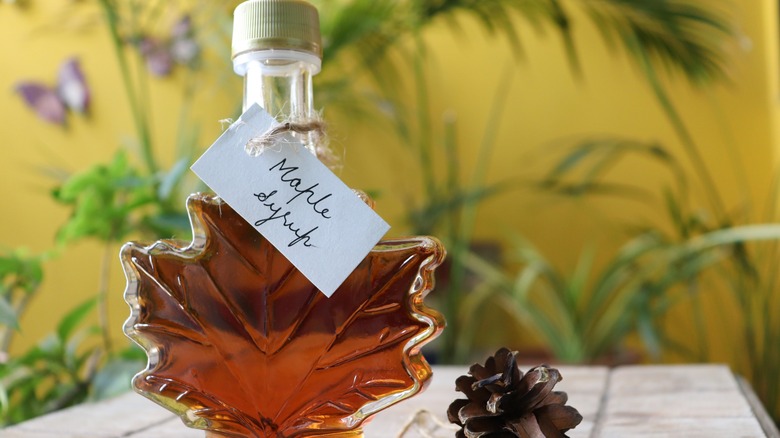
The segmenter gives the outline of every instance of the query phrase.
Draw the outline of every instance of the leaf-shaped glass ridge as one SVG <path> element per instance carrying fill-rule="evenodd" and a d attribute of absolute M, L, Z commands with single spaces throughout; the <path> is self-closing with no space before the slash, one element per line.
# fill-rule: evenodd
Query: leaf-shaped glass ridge
<path fill-rule="evenodd" d="M 187 199 L 194 237 L 192 242 L 160 241 L 148 247 L 128 242 L 120 253 L 128 283 L 125 296 L 132 313 L 124 327 L 125 333 L 148 352 L 149 366 L 134 378 L 133 385 L 138 392 L 180 415 L 187 425 L 227 436 L 275 437 L 309 436 L 357 430 L 368 416 L 421 391 L 432 373 L 419 348 L 439 334 L 445 324 L 441 314 L 424 306 L 423 299 L 433 285 L 433 271 L 445 254 L 437 240 L 425 237 L 380 242 L 329 300 L 248 223 L 216 196 L 197 194 Z"/>

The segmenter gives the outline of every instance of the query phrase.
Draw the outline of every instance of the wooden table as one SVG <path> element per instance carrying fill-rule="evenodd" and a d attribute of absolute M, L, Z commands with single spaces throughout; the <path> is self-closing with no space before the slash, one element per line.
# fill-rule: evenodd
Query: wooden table
<path fill-rule="evenodd" d="M 615 368 L 571 366 L 558 367 L 565 379 L 555 387 L 569 393 L 569 404 L 578 409 L 584 418 L 583 423 L 567 434 L 572 438 L 675 437 L 697 438 L 780 437 L 774 425 L 767 421 L 766 414 L 748 386 L 733 375 L 728 367 L 717 365 L 688 365 L 684 366 L 632 366 Z M 176 417 L 139 395 L 130 393 L 108 401 L 82 405 L 17 425 L 0 431 L 1 438 L 203 438 L 204 432 L 186 428 Z M 454 380 L 466 371 L 466 367 L 434 367 L 434 380 L 426 392 L 379 414 L 365 429 L 366 438 L 396 438 L 413 417 L 428 425 L 438 427 L 428 436 L 453 437 L 453 432 L 446 425 L 446 408 L 451 401 L 460 395 L 454 391 Z M 405 430 L 404 438 L 423 437 L 416 423 Z M 430 414 L 419 412 L 426 409 Z"/>

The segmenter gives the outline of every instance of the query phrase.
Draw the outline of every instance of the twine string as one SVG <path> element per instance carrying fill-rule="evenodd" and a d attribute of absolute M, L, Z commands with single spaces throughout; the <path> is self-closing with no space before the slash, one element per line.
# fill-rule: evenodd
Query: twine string
<path fill-rule="evenodd" d="M 296 134 L 307 134 L 311 135 L 311 142 L 314 146 L 314 152 L 318 159 L 330 167 L 337 165 L 338 161 L 328 146 L 329 141 L 326 132 L 326 124 L 320 118 L 313 118 L 301 121 L 287 121 L 273 127 L 261 135 L 250 139 L 247 143 L 245 147 L 246 152 L 251 156 L 258 156 L 267 150 L 276 146 L 284 136 L 291 133 Z"/>
<path fill-rule="evenodd" d="M 459 428 L 455 425 L 443 422 L 436 415 L 425 409 L 421 409 L 414 413 L 404 426 L 397 436 L 397 438 L 432 438 L 451 437 Z"/>

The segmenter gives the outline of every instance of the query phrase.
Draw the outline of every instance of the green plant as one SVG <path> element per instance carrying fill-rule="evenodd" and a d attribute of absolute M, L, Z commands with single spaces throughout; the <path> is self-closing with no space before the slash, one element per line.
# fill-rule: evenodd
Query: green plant
<path fill-rule="evenodd" d="M 730 284 L 730 288 L 736 297 L 740 311 L 739 330 L 741 344 L 747 347 L 745 355 L 734 358 L 740 370 L 748 376 L 759 396 L 776 422 L 780 425 L 780 376 L 775 372 L 767 371 L 776 369 L 780 363 L 780 319 L 775 311 L 780 307 L 780 283 L 778 279 L 777 267 L 780 262 L 780 247 L 776 241 L 751 248 L 754 272 L 746 276 L 743 268 L 736 272 L 722 272 L 722 278 Z M 742 348 L 735 346 L 737 356 Z"/>
<path fill-rule="evenodd" d="M 657 232 L 661 243 L 654 258 L 678 264 L 663 277 L 643 285 L 642 299 L 647 299 L 648 284 L 659 304 L 657 313 L 641 312 L 635 315 L 640 332 L 652 352 L 659 353 L 662 348 L 680 347 L 658 327 L 660 317 L 677 302 L 688 298 L 698 300 L 696 291 L 707 274 L 716 271 L 722 274 L 740 308 L 743 342 L 749 349 L 741 368 L 752 377 L 765 403 L 780 418 L 778 373 L 766 373 L 778 365 L 777 345 L 780 340 L 780 324 L 769 309 L 777 307 L 775 263 L 778 257 L 775 244 L 756 241 L 778 237 L 771 218 L 765 218 L 762 225 L 728 209 L 699 148 L 669 96 L 657 67 L 662 64 L 698 85 L 722 77 L 727 60 L 719 42 L 732 33 L 727 21 L 717 13 L 691 2 L 670 0 L 662 1 L 635 0 L 573 3 L 583 6 L 610 46 L 622 47 L 636 63 L 669 119 L 682 144 L 685 157 L 693 170 L 692 176 L 660 145 L 621 139 L 610 139 L 583 142 L 560 161 L 543 183 L 544 189 L 571 196 L 648 193 L 644 189 L 604 180 L 604 176 L 623 156 L 641 154 L 668 167 L 674 179 L 674 185 L 663 190 L 663 198 L 674 233 L 668 234 L 665 227 L 640 228 L 638 240 Z M 418 151 L 427 197 L 412 219 L 424 229 L 435 230 L 436 217 L 457 218 L 463 206 L 473 211 L 481 198 L 437 191 L 429 146 L 435 142 L 423 140 L 412 143 Z M 520 15 L 539 18 L 537 26 L 549 18 L 562 33 L 573 66 L 577 69 L 576 52 L 571 42 L 570 19 L 566 8 L 556 1 L 534 3 L 525 2 L 526 6 L 535 5 L 538 9 L 521 11 Z M 559 291 L 574 289 L 576 296 L 588 296 L 585 284 L 554 270 L 548 263 L 548 281 L 559 283 Z M 462 291 L 454 291 L 456 307 L 448 308 L 450 320 L 459 312 L 458 322 L 474 319 L 471 305 L 458 305 L 478 298 L 479 290 L 470 296 Z M 703 316 L 700 305 L 693 305 L 694 315 L 700 338 L 696 351 L 688 352 L 701 360 L 707 357 Z M 703 190 L 708 210 L 702 214 L 700 205 L 691 205 L 691 179 Z M 460 268 L 453 276 L 462 279 L 466 260 L 473 262 L 473 257 L 461 255 L 462 244 L 455 243 L 455 262 Z M 469 2 L 441 2 L 441 8 L 469 8 Z M 559 346 L 561 356 L 567 351 L 588 351 L 590 347 Z M 424 108 L 427 98 L 416 76 L 420 106 Z M 573 183 L 562 178 L 582 169 L 582 176 Z M 615 329 L 616 339 L 621 339 L 628 329 L 624 323 Z M 669 291 L 682 284 L 684 292 L 672 299 Z M 619 254 L 602 275 L 621 265 Z M 408 135 L 411 124 L 399 124 L 399 132 Z M 463 344 L 464 340 L 457 334 L 449 342 Z M 598 282 L 592 293 L 596 294 L 606 285 Z M 571 317 L 576 316 L 576 306 L 566 309 Z M 419 118 L 423 127 L 428 117 L 422 114 Z M 588 256 L 583 255 L 581 267 L 587 265 Z M 483 12 L 485 23 L 494 16 Z M 457 199 L 470 199 L 469 203 L 459 204 Z M 459 234 L 467 243 L 469 233 Z M 467 338 L 469 330 L 463 328 L 460 332 Z M 745 205 L 755 205 L 749 199 Z"/>
<path fill-rule="evenodd" d="M 472 255 L 469 260 L 469 267 L 477 272 L 485 281 L 476 292 L 467 298 L 459 322 L 472 326 L 470 314 L 480 314 L 487 303 L 497 304 L 516 325 L 530 329 L 557 360 L 569 363 L 591 363 L 601 360 L 619 358 L 623 352 L 626 338 L 635 331 L 638 312 L 642 312 L 651 317 L 655 317 L 656 307 L 648 299 L 652 286 L 649 268 L 655 263 L 647 263 L 646 259 L 654 257 L 663 244 L 654 234 L 645 234 L 626 243 L 613 257 L 596 271 L 594 264 L 595 250 L 591 247 L 582 252 L 576 265 L 571 273 L 562 272 L 548 260 L 529 242 L 521 238 L 516 238 L 511 252 L 521 267 L 515 275 L 506 274 L 505 270 Z"/>
<path fill-rule="evenodd" d="M 85 348 L 82 344 L 85 333 L 80 333 L 75 330 L 89 312 L 93 311 L 96 300 L 90 300 L 76 308 L 64 317 L 58 326 L 56 332 L 22 355 L 11 359 L 0 369 L 0 398 L 2 410 L 2 425 L 11 424 L 81 402 L 86 399 L 91 379 L 96 370 L 99 352 L 94 346 Z"/>
<path fill-rule="evenodd" d="M 639 335 L 644 342 L 645 350 L 657 359 L 664 349 L 675 348 L 691 355 L 689 350 L 664 333 L 663 318 L 676 305 L 690 296 L 686 287 L 708 270 L 721 265 L 734 255 L 735 244 L 780 239 L 780 225 L 769 224 L 734 227 L 701 234 L 684 242 L 673 241 L 655 230 L 648 230 L 630 239 L 606 262 L 596 265 L 594 247 L 584 250 L 572 272 L 563 272 L 549 261 L 529 242 L 519 237 L 514 240 L 513 253 L 521 268 L 513 275 L 473 254 L 468 255 L 468 266 L 480 275 L 483 281 L 479 288 L 464 301 L 458 322 L 468 329 L 464 331 L 474 333 L 475 320 L 472 315 L 483 313 L 486 305 L 492 304 L 503 310 L 513 322 L 534 332 L 557 360 L 569 363 L 588 363 L 619 360 L 625 355 L 626 341 L 631 335 Z"/>
<path fill-rule="evenodd" d="M 0 257 L 0 362 L 0 427 L 12 424 L 84 401 L 91 397 L 108 397 L 127 390 L 127 382 L 131 375 L 129 364 L 136 370 L 143 364 L 136 351 L 127 350 L 108 361 L 103 358 L 104 352 L 95 336 L 101 330 L 96 326 L 85 326 L 85 321 L 96 307 L 96 299 L 91 299 L 69 311 L 58 323 L 53 333 L 24 353 L 11 355 L 9 349 L 15 334 L 19 331 L 19 319 L 24 315 L 28 305 L 36 296 L 44 276 L 43 262 L 51 256 L 31 256 L 22 251 L 6 251 Z"/>
<path fill-rule="evenodd" d="M 560 35 L 576 72 L 577 58 L 571 27 L 570 5 L 556 0 L 428 0 L 424 1 L 362 0 L 320 0 L 325 46 L 323 73 L 316 78 L 318 106 L 375 115 L 378 107 L 388 110 L 400 142 L 407 146 L 420 176 L 420 196 L 414 195 L 409 215 L 413 230 L 445 236 L 451 251 L 453 264 L 446 312 L 453 320 L 467 292 L 465 284 L 467 250 L 472 238 L 477 208 L 482 200 L 506 188 L 503 182 L 486 181 L 485 168 L 490 157 L 497 125 L 488 126 L 478 166 L 468 182 L 461 176 L 454 122 L 446 122 L 444 140 L 436 140 L 431 117 L 426 66 L 428 49 L 421 33 L 436 20 L 449 20 L 457 30 L 457 20 L 466 14 L 476 18 L 484 29 L 509 41 L 519 59 L 523 49 L 515 24 L 518 19 L 541 31 L 550 27 Z M 55 199 L 71 209 L 71 218 L 60 228 L 59 243 L 65 252 L 66 245 L 81 239 L 97 239 L 104 244 L 103 266 L 96 304 L 78 308 L 79 321 L 91 309 L 98 309 L 101 342 L 94 349 L 71 329 L 58 331 L 58 336 L 27 356 L 12 360 L 6 369 L 35 369 L 46 361 L 67 364 L 56 371 L 71 378 L 68 385 L 81 391 L 100 381 L 110 372 L 126 372 L 132 358 L 111 343 L 107 313 L 108 288 L 115 243 L 130 234 L 152 237 L 177 235 L 186 238 L 188 231 L 181 200 L 194 186 L 186 176 L 198 142 L 197 126 L 189 117 L 188 108 L 198 83 L 199 62 L 186 66 L 179 143 L 174 164 L 167 168 L 160 163 L 161 144 L 152 134 L 153 100 L 149 90 L 150 75 L 137 48 L 153 27 L 164 27 L 165 11 L 183 11 L 180 2 L 125 0 L 97 0 L 115 55 L 135 131 L 137 155 L 126 154 L 120 146 L 111 163 L 97 165 L 69 177 L 54 192 Z M 719 36 L 723 27 L 719 18 L 688 0 L 606 0 L 602 2 L 577 2 L 605 31 L 606 40 L 617 43 L 642 64 L 657 61 L 668 64 L 693 79 L 717 74 L 721 61 L 714 36 Z M 225 46 L 229 9 L 239 1 L 216 5 L 205 1 L 186 4 L 210 19 L 194 31 L 199 42 L 216 41 L 212 46 L 227 59 Z M 451 328 L 444 349 L 444 361 L 457 359 L 455 344 L 463 332 Z M 448 165 L 442 175 L 436 172 L 436 144 Z M 52 404 L 56 407 L 83 400 L 83 391 Z M 502 98 L 496 99 L 493 121 L 500 119 Z M 14 422 L 41 411 L 28 407 L 24 414 L 14 417 Z M 353 79 L 364 74 L 371 80 L 368 87 Z M 27 393 L 24 403 L 33 403 L 40 394 Z M 411 84 L 399 79 L 410 73 Z M 413 60 L 408 71 L 404 60 Z M 414 96 L 410 103 L 401 96 Z M 18 387 L 30 384 L 21 379 Z"/>
<path fill-rule="evenodd" d="M 706 296 L 701 291 L 704 284 L 710 289 L 729 291 L 734 303 L 718 299 L 723 305 L 722 311 L 728 313 L 735 302 L 739 320 L 734 328 L 740 335 L 739 345 L 734 345 L 733 365 L 752 379 L 757 391 L 776 420 L 780 418 L 780 378 L 765 371 L 780 366 L 780 357 L 776 352 L 780 334 L 780 320 L 770 310 L 776 308 L 780 294 L 777 281 L 776 267 L 780 229 L 776 222 L 776 183 L 764 207 L 766 214 L 761 215 L 746 185 L 741 188 L 740 208 L 729 208 L 704 161 L 699 147 L 659 81 L 650 82 L 683 147 L 684 156 L 691 165 L 691 172 L 667 149 L 659 145 L 620 139 L 595 140 L 576 144 L 560 159 L 540 185 L 542 189 L 566 196 L 578 197 L 627 195 L 634 199 L 636 194 L 645 190 L 609 178 L 607 171 L 628 157 L 637 156 L 659 163 L 672 174 L 672 183 L 660 188 L 660 196 L 651 199 L 661 200 L 660 210 L 665 212 L 662 223 L 643 223 L 639 228 L 640 233 L 653 232 L 662 236 L 669 250 L 682 251 L 689 264 L 698 264 L 698 269 L 687 273 L 673 265 L 666 275 L 675 278 L 664 285 L 657 294 L 671 294 L 674 286 L 683 288 L 679 299 L 669 303 L 667 308 L 681 299 L 690 300 L 696 332 L 696 344 L 687 355 L 701 361 L 709 360 L 707 326 L 702 304 Z M 658 353 L 679 347 L 679 340 L 672 334 L 666 333 L 658 320 L 646 323 L 641 333 L 647 343 Z M 739 160 L 731 160 L 737 174 L 744 173 Z M 647 65 L 648 77 L 655 77 L 655 72 Z M 700 188 L 700 192 L 694 192 L 691 187 Z"/>
<path fill-rule="evenodd" d="M 348 93 L 354 111 L 354 101 L 376 100 L 390 117 L 400 142 L 406 146 L 419 176 L 416 193 L 404 194 L 409 201 L 408 221 L 413 232 L 441 236 L 449 250 L 450 269 L 445 289 L 436 293 L 443 298 L 441 308 L 450 321 L 456 320 L 461 304 L 468 296 L 466 255 L 471 244 L 478 209 L 484 200 L 512 188 L 508 181 L 486 181 L 486 168 L 490 161 L 506 92 L 498 89 L 473 173 L 466 179 L 465 164 L 460 162 L 455 125 L 448 117 L 441 138 L 436 137 L 436 125 L 431 122 L 430 81 L 426 74 L 429 49 L 421 36 L 426 27 L 438 20 L 446 20 L 457 31 L 459 20 L 468 15 L 476 19 L 485 30 L 508 41 L 518 59 L 522 57 L 522 43 L 515 23 L 521 21 L 539 31 L 552 30 L 560 36 L 574 72 L 579 72 L 578 50 L 572 33 L 573 11 L 578 7 L 599 28 L 608 47 L 622 48 L 641 69 L 663 64 L 696 84 L 720 77 L 725 63 L 721 43 L 731 30 L 718 13 L 687 0 L 608 0 L 600 2 L 579 2 L 503 0 L 385 1 L 353 0 L 333 9 L 333 2 L 322 1 L 324 30 L 326 35 L 325 68 L 318 84 L 318 95 L 331 96 L 330 90 Z M 453 323 L 443 334 L 441 357 L 444 362 L 461 362 L 467 357 L 460 339 L 470 333 Z M 367 72 L 372 84 L 356 93 L 353 76 Z M 498 86 L 507 88 L 511 81 L 505 80 Z M 399 60 L 410 60 L 406 69 Z M 437 164 L 441 162 L 446 163 L 442 172 Z M 409 78 L 405 84 L 400 78 Z"/>
<path fill-rule="evenodd" d="M 93 349 L 75 352 L 80 340 L 74 340 L 74 328 L 94 305 L 94 300 L 74 310 L 63 319 L 54 335 L 22 355 L 10 355 L 10 348 L 14 337 L 20 329 L 19 321 L 38 292 L 44 276 L 43 262 L 50 256 L 34 256 L 20 250 L 13 251 L 7 250 L 0 253 L 0 427 L 17 422 L 81 401 L 86 397 L 88 376 L 94 370 Z"/>
<path fill-rule="evenodd" d="M 67 313 L 57 325 L 54 333 L 26 352 L 9 354 L 12 338 L 19 328 L 18 321 L 35 295 L 43 276 L 42 261 L 48 257 L 29 257 L 20 252 L 0 256 L 0 343 L 0 426 L 18 422 L 93 398 L 105 398 L 129 390 L 130 377 L 143 367 L 145 356 L 140 349 L 115 345 L 111 340 L 108 307 L 111 266 L 115 264 L 116 243 L 130 234 L 169 235 L 189 233 L 188 221 L 181 210 L 178 193 L 186 189 L 186 170 L 194 155 L 194 146 L 197 142 L 197 130 L 188 118 L 188 104 L 193 95 L 193 84 L 185 80 L 177 163 L 164 172 L 158 162 L 158 142 L 151 134 L 152 104 L 148 87 L 151 73 L 136 46 L 156 23 L 166 7 L 181 8 L 166 2 L 106 1 L 96 1 L 103 14 L 116 56 L 137 134 L 139 161 L 134 160 L 120 147 L 111 162 L 94 166 L 63 179 L 52 192 L 53 199 L 71 209 L 71 216 L 59 229 L 54 254 L 66 253 L 70 244 L 85 239 L 96 239 L 104 244 L 99 287 L 95 297 Z M 96 326 L 86 323 L 96 311 L 100 320 Z M 193 62 L 189 67 L 194 72 L 198 64 Z"/>
<path fill-rule="evenodd" d="M 43 279 L 43 262 L 46 257 L 30 255 L 23 251 L 11 251 L 5 250 L 0 255 L 0 364 L 6 363 L 10 359 L 9 350 L 14 336 L 19 328 L 19 318 L 26 310 L 30 302 L 36 294 Z"/>
<path fill-rule="evenodd" d="M 459 18 L 470 14 L 487 31 L 508 40 L 518 58 L 522 55 L 522 44 L 515 23 L 521 19 L 537 30 L 553 29 L 560 35 L 574 70 L 578 71 L 577 52 L 571 30 L 573 7 L 581 7 L 604 32 L 605 41 L 611 45 L 620 46 L 640 64 L 653 61 L 666 64 L 695 81 L 718 75 L 722 67 L 719 43 L 727 28 L 718 15 L 687 0 L 641 1 L 611 0 L 598 3 L 582 2 L 569 5 L 556 0 L 525 1 L 517 0 L 428 0 L 420 2 L 384 0 L 353 0 L 344 2 L 322 0 L 314 3 L 320 5 L 324 42 L 324 70 L 316 79 L 318 104 L 329 110 L 366 114 L 376 113 L 376 102 L 388 114 L 401 143 L 407 147 L 418 169 L 420 191 L 416 194 L 406 194 L 413 200 L 407 217 L 413 232 L 442 236 L 450 250 L 451 267 L 447 291 L 438 292 L 444 297 L 443 311 L 452 319 L 458 312 L 459 304 L 467 294 L 465 256 L 471 242 L 478 208 L 483 200 L 509 188 L 505 181 L 486 181 L 486 171 L 492 152 L 506 94 L 499 90 L 480 151 L 478 162 L 470 179 L 463 178 L 463 164 L 459 162 L 454 122 L 446 122 L 442 141 L 435 138 L 430 106 L 429 79 L 426 75 L 427 47 L 422 36 L 425 29 L 439 20 L 447 20 L 457 31 Z M 142 80 L 132 81 L 129 73 L 123 73 L 129 101 L 134 113 L 146 170 L 138 174 L 153 178 L 158 176 L 154 150 L 148 131 Z M 115 42 L 120 66 L 129 65 L 121 48 L 119 2 L 101 0 Z M 444 335 L 441 359 L 447 362 L 463 360 L 455 347 L 462 330 L 453 325 Z M 150 200 L 158 216 L 181 217 L 167 197 Z M 364 75 L 371 80 L 366 87 L 353 79 Z M 437 161 L 447 162 L 444 173 L 437 172 Z M 170 173 L 172 182 L 181 177 L 174 169 Z M 160 181 L 151 180 L 151 188 L 162 187 Z M 408 70 L 400 60 L 412 59 Z M 408 102 L 400 96 L 415 96 Z M 411 77 L 407 84 L 401 77 Z"/>

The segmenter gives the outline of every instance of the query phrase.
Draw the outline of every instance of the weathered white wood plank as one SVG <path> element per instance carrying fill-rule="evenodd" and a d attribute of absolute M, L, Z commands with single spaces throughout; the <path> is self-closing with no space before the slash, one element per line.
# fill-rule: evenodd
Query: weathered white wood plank
<path fill-rule="evenodd" d="M 204 438 L 205 432 L 198 430 L 189 428 L 184 425 L 180 418 L 171 415 L 168 421 L 145 430 L 132 433 L 122 437 L 131 438 Z"/>
<path fill-rule="evenodd" d="M 628 418 L 611 418 L 607 427 L 601 430 L 598 438 L 711 438 L 765 438 L 764 432 L 754 419 L 746 418 L 713 418 L 698 418 L 654 418 L 650 419 Z"/>
<path fill-rule="evenodd" d="M 434 376 L 427 390 L 421 394 L 404 402 L 394 406 L 376 415 L 373 420 L 364 426 L 364 433 L 367 438 L 396 438 L 401 430 L 407 425 L 420 410 L 427 410 L 443 426 L 441 431 L 443 436 L 451 437 L 453 433 L 444 428 L 447 424 L 446 413 L 447 408 L 452 401 L 463 396 L 455 390 L 455 380 L 460 376 L 467 373 L 467 366 L 436 366 L 434 370 Z M 582 424 L 567 434 L 572 438 L 586 438 L 590 437 L 607 379 L 609 371 L 604 367 L 560 366 L 559 369 L 564 378 L 555 389 L 567 391 L 570 397 L 569 404 L 578 408 L 585 418 Z M 129 438 L 202 438 L 203 432 L 189 430 L 176 419 L 137 434 L 130 435 Z M 408 436 L 419 436 L 411 430 Z M 523 370 L 530 368 L 526 366 Z"/>
<path fill-rule="evenodd" d="M 84 404 L 47 415 L 4 430 L 0 431 L 0 437 L 17 438 L 27 437 L 32 438 L 43 438 L 53 433 L 60 438 L 109 438 L 122 437 L 135 431 L 142 431 L 168 420 L 172 416 L 169 412 L 141 396 L 134 393 L 129 393 L 119 397 L 94 404 L 90 403 Z"/>
<path fill-rule="evenodd" d="M 59 438 L 63 436 L 60 432 L 56 432 L 52 431 L 50 432 L 28 431 L 18 430 L 4 429 L 0 431 L 0 436 L 3 438 Z"/>
<path fill-rule="evenodd" d="M 364 427 L 365 436 L 371 438 L 395 438 L 404 424 L 408 423 L 419 410 L 426 409 L 436 416 L 440 422 L 447 423 L 446 411 L 450 403 L 457 398 L 464 398 L 463 394 L 455 392 L 455 381 L 458 377 L 467 373 L 467 366 L 449 366 L 447 367 L 435 367 L 434 376 L 430 386 L 426 392 L 377 414 L 371 423 Z M 564 379 L 556 386 L 556 390 L 566 391 L 570 397 L 569 404 L 578 408 L 584 419 L 583 423 L 567 434 L 572 438 L 584 438 L 589 437 L 607 379 L 609 369 L 602 367 L 560 366 L 558 367 Z M 524 366 L 522 371 L 527 371 L 530 367 Z"/>
<path fill-rule="evenodd" d="M 736 391 L 712 391 L 702 392 L 680 391 L 654 394 L 609 394 L 608 399 L 608 405 L 605 411 L 606 416 L 653 419 L 661 417 L 666 418 L 748 418 L 753 417 L 752 411 L 746 400 Z"/>
<path fill-rule="evenodd" d="M 736 379 L 741 391 L 750 405 L 757 420 L 761 425 L 768 438 L 780 438 L 780 431 L 777 426 L 756 394 L 750 384 L 745 378 L 738 376 Z"/>
<path fill-rule="evenodd" d="M 716 364 L 704 364 L 702 365 L 647 365 L 625 366 L 615 368 L 611 374 L 610 381 L 610 393 L 625 394 L 632 394 L 673 393 L 681 391 L 738 391 L 737 382 L 728 366 Z"/>
<path fill-rule="evenodd" d="M 701 366 L 657 366 L 623 367 L 611 371 L 603 367 L 558 366 L 564 379 L 556 388 L 570 394 L 569 403 L 580 411 L 584 418 L 582 424 L 567 434 L 572 438 L 665 437 L 705 438 L 766 437 L 748 402 L 730 371 L 724 366 L 705 365 Z M 40 418 L 0 431 L 1 438 L 203 438 L 205 432 L 186 428 L 177 417 L 137 394 L 127 394 L 115 399 L 95 404 L 86 404 Z M 395 438 L 407 422 L 421 409 L 429 410 L 432 416 L 426 419 L 444 424 L 435 436 L 452 437 L 452 432 L 446 429 L 446 408 L 451 401 L 462 396 L 454 390 L 454 380 L 468 370 L 465 366 L 434 368 L 434 378 L 426 392 L 377 415 L 365 428 L 366 438 Z M 408 438 L 421 436 L 409 433 Z"/>
<path fill-rule="evenodd" d="M 595 438 L 640 437 L 740 437 L 761 438 L 766 436 L 728 367 L 717 365 L 695 365 L 691 366 L 634 366 L 615 369 L 611 374 L 607 391 L 606 402 L 595 434 Z"/>

